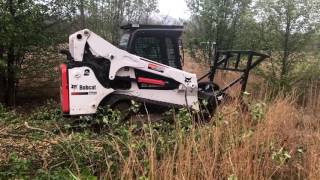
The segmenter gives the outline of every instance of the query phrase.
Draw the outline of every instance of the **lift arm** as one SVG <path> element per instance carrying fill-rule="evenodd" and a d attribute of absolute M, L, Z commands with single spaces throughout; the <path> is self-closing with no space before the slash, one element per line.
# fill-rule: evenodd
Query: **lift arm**
<path fill-rule="evenodd" d="M 168 66 L 128 53 L 128 52 L 118 48 L 105 40 L 99 36 L 87 29 L 76 32 L 69 37 L 69 48 L 71 55 L 76 62 L 80 62 L 84 60 L 84 56 L 86 49 L 87 45 L 93 55 L 97 57 L 102 57 L 108 59 L 110 62 L 109 80 L 114 80 L 116 74 L 121 68 L 126 67 L 131 67 L 137 69 L 142 70 L 156 74 L 166 77 L 171 78 L 182 84 L 187 88 L 191 88 L 193 89 L 197 88 L 197 80 L 195 74 L 190 73 Z"/>

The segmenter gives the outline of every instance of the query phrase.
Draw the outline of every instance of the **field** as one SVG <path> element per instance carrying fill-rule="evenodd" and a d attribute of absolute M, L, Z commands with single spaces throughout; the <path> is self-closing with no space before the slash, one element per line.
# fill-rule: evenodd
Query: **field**
<path fill-rule="evenodd" d="M 13 111 L 0 106 L 0 179 L 226 179 L 230 180 L 243 179 L 320 179 L 320 100 L 316 90 L 310 89 L 302 103 L 294 91 L 271 98 L 268 94 L 268 87 L 260 86 L 258 90 L 256 83 L 264 84 L 262 80 L 252 75 L 249 88 L 252 95 L 244 97 L 249 110 L 243 110 L 242 105 L 236 101 L 225 104 L 218 109 L 210 122 L 194 122 L 196 114 L 192 114 L 186 109 L 172 110 L 162 115 L 162 120 L 155 122 L 147 115 L 135 115 L 125 123 L 119 121 L 118 112 L 110 112 L 108 116 L 98 116 L 97 120 L 84 119 L 77 121 L 61 117 L 58 101 L 50 100 L 41 105 L 29 106 L 27 111 L 21 110 L 24 106 Z M 204 65 L 193 63 L 189 57 L 186 62 L 186 69 L 190 69 L 199 75 L 206 69 Z M 144 119 L 144 124 L 136 123 L 137 119 Z M 219 83 L 224 83 L 220 78 Z"/>

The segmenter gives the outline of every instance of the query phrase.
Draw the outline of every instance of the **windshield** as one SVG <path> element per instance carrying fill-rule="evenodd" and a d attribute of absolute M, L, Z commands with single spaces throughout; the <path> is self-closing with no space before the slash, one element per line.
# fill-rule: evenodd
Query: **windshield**
<path fill-rule="evenodd" d="M 128 33 L 124 33 L 126 34 L 123 34 L 120 40 L 119 47 L 120 48 L 126 50 L 127 50 L 128 42 L 129 42 L 130 34 Z"/>

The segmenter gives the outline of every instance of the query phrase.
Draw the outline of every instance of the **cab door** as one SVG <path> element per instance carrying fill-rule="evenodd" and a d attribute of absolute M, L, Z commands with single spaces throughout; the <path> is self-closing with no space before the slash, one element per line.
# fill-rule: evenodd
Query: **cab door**
<path fill-rule="evenodd" d="M 128 51 L 133 54 L 167 65 L 178 69 L 181 69 L 181 65 L 180 58 L 178 41 L 177 37 L 171 36 L 169 34 L 163 33 L 147 31 L 147 32 L 142 31 L 134 33 L 133 32 L 134 36 L 129 46 Z"/>

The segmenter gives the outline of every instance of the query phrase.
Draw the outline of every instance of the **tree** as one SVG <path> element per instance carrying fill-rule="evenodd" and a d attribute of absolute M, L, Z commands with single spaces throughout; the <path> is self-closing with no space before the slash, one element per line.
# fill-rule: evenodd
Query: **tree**
<path fill-rule="evenodd" d="M 105 38 L 109 40 L 113 43 L 117 43 L 119 39 L 119 26 L 124 23 L 148 23 L 151 13 L 157 10 L 157 0 L 91 0 L 87 9 L 87 15 L 88 13 L 87 22 L 87 28 L 89 28 L 101 35 Z"/>
<path fill-rule="evenodd" d="M 311 35 L 316 31 L 316 26 L 319 22 L 319 17 L 320 13 L 319 9 L 320 5 L 319 1 L 315 0 L 261 0 L 256 3 L 257 13 L 257 18 L 259 21 L 263 21 L 269 24 L 269 28 L 270 32 L 273 32 L 273 44 L 274 50 L 282 52 L 281 59 L 281 78 L 285 79 L 295 63 L 294 58 L 290 56 L 300 51 L 306 42 L 310 40 Z"/>
<path fill-rule="evenodd" d="M 85 7 L 85 0 L 79 0 L 79 5 L 80 17 L 80 21 L 81 27 L 83 30 L 86 26 L 85 19 L 85 11 L 84 13 Z"/>
<path fill-rule="evenodd" d="M 237 26 L 239 25 L 242 16 L 246 13 L 251 2 L 251 0 L 190 0 L 186 0 L 188 6 L 192 13 L 192 24 L 196 24 L 194 32 L 198 33 L 201 32 L 200 39 L 201 37 L 201 41 L 215 41 L 219 49 L 228 49 L 233 48 L 236 35 Z"/>
<path fill-rule="evenodd" d="M 139 23 L 148 24 L 150 20 L 150 16 L 152 12 L 157 12 L 157 8 L 158 2 L 157 0 L 129 0 L 131 1 L 127 1 L 126 5 L 125 14 L 125 21 L 132 23 Z"/>
<path fill-rule="evenodd" d="M 4 85 L 5 95 L 5 103 L 10 106 L 15 105 L 15 99 L 16 89 L 19 78 L 19 74 L 20 68 L 24 61 L 26 54 L 30 55 L 38 51 L 44 47 L 48 47 L 62 42 L 66 42 L 70 33 L 84 28 L 88 28 L 96 32 L 112 42 L 117 44 L 119 37 L 119 26 L 126 21 L 131 22 L 141 22 L 145 19 L 146 23 L 151 13 L 156 10 L 157 4 L 157 0 L 51 0 L 53 1 L 41 0 L 36 1 L 30 0 L 0 0 L 0 86 Z"/>
<path fill-rule="evenodd" d="M 18 73 L 19 68 L 23 61 L 26 53 L 33 50 L 35 47 L 43 45 L 49 42 L 50 36 L 47 35 L 45 31 L 48 24 L 44 22 L 49 15 L 47 12 L 48 8 L 44 4 L 35 2 L 31 0 L 6 0 L 8 1 L 1 0 L 0 3 L 0 50 L 0 60 L 2 65 L 4 63 L 5 69 L 2 73 L 5 86 L 5 103 L 9 106 L 13 106 L 15 103 L 15 96 Z"/>

